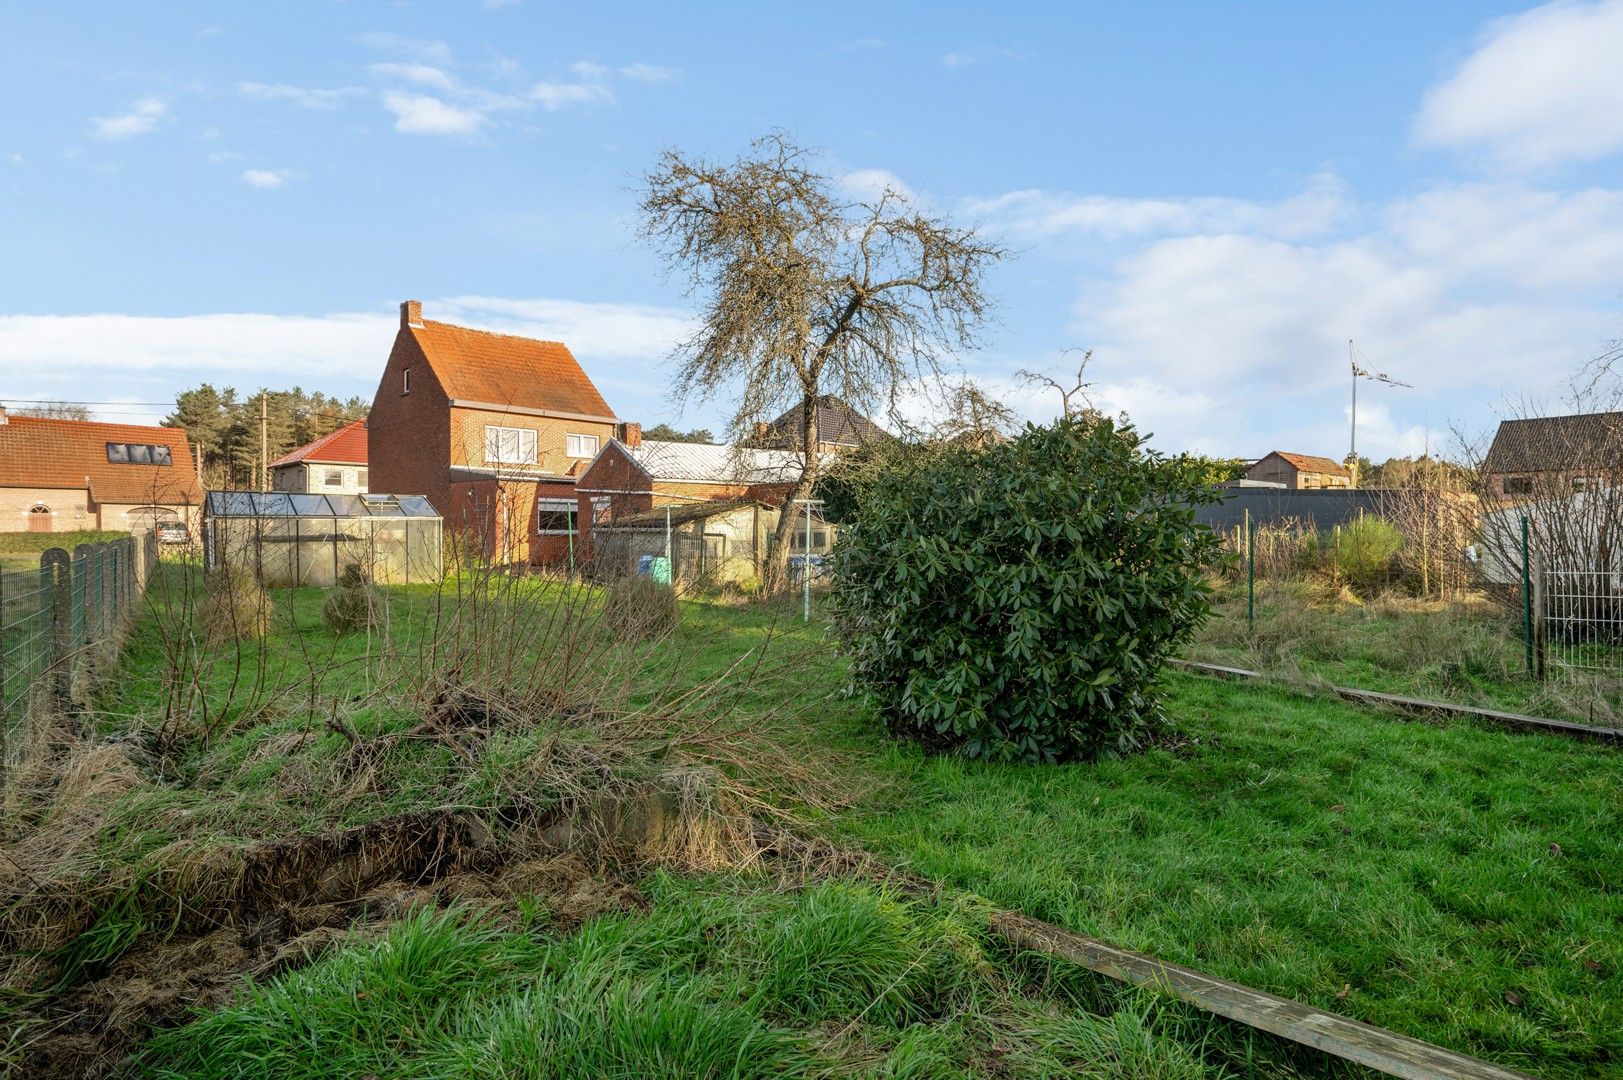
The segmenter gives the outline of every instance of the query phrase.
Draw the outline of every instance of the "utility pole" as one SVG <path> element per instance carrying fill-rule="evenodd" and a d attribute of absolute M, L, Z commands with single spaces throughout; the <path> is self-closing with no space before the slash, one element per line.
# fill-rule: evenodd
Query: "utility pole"
<path fill-rule="evenodd" d="M 268 461 L 267 391 L 262 389 L 261 396 L 260 424 L 261 430 L 261 449 L 260 453 L 261 491 L 270 491 Z"/>

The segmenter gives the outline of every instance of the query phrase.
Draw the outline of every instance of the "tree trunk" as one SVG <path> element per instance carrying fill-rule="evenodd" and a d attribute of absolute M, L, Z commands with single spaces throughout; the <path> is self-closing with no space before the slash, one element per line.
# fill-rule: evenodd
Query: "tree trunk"
<path fill-rule="evenodd" d="M 788 566 L 795 525 L 796 500 L 810 498 L 815 487 L 819 464 L 818 458 L 817 395 L 814 387 L 804 394 L 801 406 L 802 418 L 801 452 L 803 456 L 803 472 L 786 495 L 781 508 L 779 520 L 769 540 L 762 564 L 762 591 L 767 596 L 780 595 L 788 590 L 790 584 Z"/>

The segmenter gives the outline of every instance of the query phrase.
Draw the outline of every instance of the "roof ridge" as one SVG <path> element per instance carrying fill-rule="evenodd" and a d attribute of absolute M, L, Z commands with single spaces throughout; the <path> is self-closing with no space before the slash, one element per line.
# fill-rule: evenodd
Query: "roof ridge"
<path fill-rule="evenodd" d="M 415 330 L 430 326 L 435 326 L 495 337 L 508 338 L 530 342 L 555 345 L 568 349 L 568 344 L 560 340 L 534 337 L 509 332 L 490 330 L 437 320 L 424 319 L 420 324 L 410 327 Z"/>

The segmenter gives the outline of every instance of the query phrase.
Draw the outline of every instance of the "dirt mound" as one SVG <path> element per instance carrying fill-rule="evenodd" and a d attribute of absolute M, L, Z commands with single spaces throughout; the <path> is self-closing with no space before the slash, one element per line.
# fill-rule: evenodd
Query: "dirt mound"
<path fill-rule="evenodd" d="M 91 1078 L 115 1075 L 128 1054 L 156 1029 L 180 1023 L 196 1010 L 228 1005 L 247 980 L 262 981 L 310 962 L 335 945 L 357 943 L 379 934 L 388 923 L 426 907 L 456 905 L 501 918 L 521 899 L 539 901 L 558 930 L 566 931 L 599 914 L 645 908 L 646 902 L 634 885 L 592 870 L 580 856 L 567 854 L 512 863 L 493 871 L 458 871 L 432 882 L 386 881 L 349 900 L 282 904 L 245 921 L 195 936 L 145 941 L 118 960 L 104 976 L 76 988 L 22 1018 L 29 1024 L 19 1064 L 21 1075 L 44 1078 Z"/>

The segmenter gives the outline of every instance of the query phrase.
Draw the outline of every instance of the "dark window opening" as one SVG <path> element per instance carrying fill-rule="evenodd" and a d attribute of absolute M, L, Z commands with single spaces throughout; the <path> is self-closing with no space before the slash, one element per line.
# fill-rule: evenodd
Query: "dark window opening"
<path fill-rule="evenodd" d="M 1530 494 L 1532 490 L 1532 480 L 1528 477 L 1506 477 L 1503 481 L 1503 492 L 1508 495 L 1515 494 Z"/>

